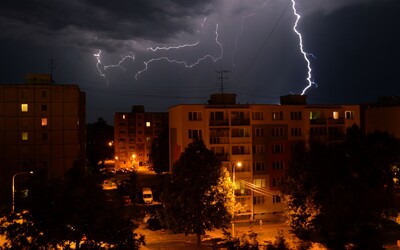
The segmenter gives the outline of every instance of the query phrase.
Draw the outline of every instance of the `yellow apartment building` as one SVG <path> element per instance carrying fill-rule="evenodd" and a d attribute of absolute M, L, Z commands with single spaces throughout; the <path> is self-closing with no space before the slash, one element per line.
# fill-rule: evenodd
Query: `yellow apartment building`
<path fill-rule="evenodd" d="M 10 200 L 12 193 L 12 179 L 15 174 L 28 171 L 43 171 L 50 178 L 62 177 L 66 171 L 75 165 L 84 167 L 86 160 L 86 119 L 85 93 L 81 91 L 77 85 L 67 85 L 53 84 L 50 75 L 31 74 L 26 76 L 26 84 L 0 84 L 0 201 Z M 15 179 L 15 189 L 19 191 L 18 187 L 25 177 L 19 174 Z"/>
<path fill-rule="evenodd" d="M 240 213 L 241 217 L 254 219 L 259 215 L 269 214 L 282 211 L 284 207 L 280 195 L 279 186 L 284 176 L 284 170 L 288 165 L 291 158 L 293 145 L 300 142 L 307 143 L 312 137 L 332 141 L 339 141 L 343 139 L 347 128 L 355 124 L 360 125 L 360 109 L 358 105 L 307 105 L 305 96 L 292 95 L 282 96 L 280 105 L 266 104 L 236 104 L 236 94 L 223 93 L 225 94 L 213 94 L 207 104 L 181 104 L 169 108 L 170 160 L 170 168 L 174 164 L 187 146 L 195 137 L 202 138 L 206 146 L 211 149 L 235 178 L 235 192 L 236 198 L 242 205 L 245 210 Z"/>

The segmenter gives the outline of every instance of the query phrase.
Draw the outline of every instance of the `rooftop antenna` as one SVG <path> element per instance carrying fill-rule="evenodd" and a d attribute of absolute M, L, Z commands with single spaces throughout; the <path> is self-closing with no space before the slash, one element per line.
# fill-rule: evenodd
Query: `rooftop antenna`
<path fill-rule="evenodd" d="M 224 79 L 228 79 L 228 77 L 226 77 L 225 78 L 224 73 L 228 73 L 231 71 L 226 70 L 222 70 L 222 64 L 221 66 L 221 70 L 219 71 L 214 71 L 220 75 L 218 76 L 220 77 L 216 78 L 220 80 L 220 90 L 221 94 L 223 94 L 224 86 Z"/>

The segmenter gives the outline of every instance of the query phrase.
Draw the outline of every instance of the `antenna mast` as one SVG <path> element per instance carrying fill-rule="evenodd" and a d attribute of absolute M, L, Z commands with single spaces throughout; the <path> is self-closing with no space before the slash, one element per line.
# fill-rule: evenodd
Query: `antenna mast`
<path fill-rule="evenodd" d="M 220 90 L 221 94 L 223 94 L 224 86 L 224 79 L 228 79 L 228 77 L 226 77 L 225 78 L 224 73 L 230 73 L 230 71 L 226 70 L 222 70 L 222 66 L 221 65 L 221 70 L 219 71 L 214 71 L 220 75 L 218 76 L 220 77 L 216 78 L 220 80 Z"/>

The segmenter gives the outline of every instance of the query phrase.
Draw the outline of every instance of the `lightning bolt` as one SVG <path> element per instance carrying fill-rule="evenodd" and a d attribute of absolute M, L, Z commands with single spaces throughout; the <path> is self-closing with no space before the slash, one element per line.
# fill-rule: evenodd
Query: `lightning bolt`
<path fill-rule="evenodd" d="M 139 75 L 144 72 L 148 70 L 149 66 L 150 63 L 158 61 L 166 61 L 170 63 L 172 63 L 183 64 L 185 68 L 191 68 L 197 65 L 202 61 L 208 58 L 210 58 L 215 62 L 223 58 L 223 48 L 222 44 L 218 41 L 218 24 L 216 24 L 215 37 L 215 42 L 219 45 L 221 52 L 220 56 L 219 57 L 215 57 L 209 54 L 206 55 L 200 58 L 195 62 L 191 64 L 190 64 L 186 61 L 180 61 L 172 59 L 168 57 L 164 57 L 154 58 L 144 62 L 145 68 L 139 71 L 135 74 L 135 79 L 137 80 Z M 197 43 L 178 46 L 172 47 L 166 47 L 158 48 L 159 49 L 167 50 L 172 49 L 179 49 L 185 47 L 191 46 L 195 46 L 200 43 L 198 41 Z M 156 47 L 156 49 L 150 49 L 156 52 L 157 48 Z"/>
<path fill-rule="evenodd" d="M 120 65 L 126 61 L 124 60 L 131 59 L 132 59 L 133 62 L 135 60 L 135 56 L 132 54 L 126 54 L 121 56 L 121 60 L 117 63 L 119 64 L 111 65 L 104 66 L 104 70 L 109 69 L 107 68 L 112 68 L 116 67 L 122 69 L 120 70 L 126 71 L 126 69 Z"/>
<path fill-rule="evenodd" d="M 112 68 L 116 67 L 122 69 L 120 70 L 126 71 L 126 69 L 120 65 L 123 63 L 128 59 L 132 59 L 133 62 L 135 58 L 136 57 L 132 54 L 126 54 L 121 56 L 121 60 L 117 63 L 119 64 L 109 65 L 103 66 L 103 70 L 100 69 L 101 59 L 100 59 L 102 50 L 98 49 L 100 51 L 97 53 L 93 54 L 97 61 L 96 66 L 100 76 L 104 78 L 108 86 L 109 83 L 104 72 L 102 72 L 108 69 L 108 68 Z"/>
<path fill-rule="evenodd" d="M 301 94 L 302 95 L 306 94 L 305 93 L 312 85 L 318 86 L 312 79 L 311 81 L 312 75 L 312 70 L 310 61 L 308 58 L 309 55 L 315 59 L 315 56 L 312 54 L 305 51 L 304 50 L 303 45 L 303 41 L 301 33 L 297 30 L 297 26 L 301 16 L 297 13 L 295 0 L 291 0 L 293 12 L 296 17 L 296 19 L 295 23 L 293 27 L 294 32 L 298 35 L 299 39 L 299 44 L 300 50 L 307 64 L 308 72 L 307 80 L 308 84 L 303 90 Z"/>
<path fill-rule="evenodd" d="M 153 50 L 151 51 L 156 52 L 158 50 L 163 50 L 178 49 L 182 48 L 189 47 L 197 46 L 199 44 L 199 40 L 198 42 L 191 44 L 187 44 L 176 46 L 164 47 L 160 47 L 153 48 L 151 47 L 147 49 L 149 50 Z"/>
<path fill-rule="evenodd" d="M 235 67 L 234 59 L 234 55 L 235 55 L 238 49 L 238 43 L 239 37 L 243 32 L 243 28 L 245 20 L 250 17 L 256 14 L 257 13 L 251 13 L 251 14 L 244 16 L 242 16 L 241 26 L 240 27 L 240 31 L 236 34 L 234 44 L 234 48 L 232 52 L 231 60 L 232 62 L 232 66 Z"/>
<path fill-rule="evenodd" d="M 96 54 L 97 53 L 93 54 L 97 61 L 96 66 L 96 67 L 98 71 L 100 76 L 104 78 L 108 86 L 109 83 L 107 79 L 105 74 L 104 74 L 100 68 L 101 61 L 100 57 L 101 53 L 101 51 L 99 48 L 99 52 Z M 104 71 L 104 66 L 103 69 Z"/>

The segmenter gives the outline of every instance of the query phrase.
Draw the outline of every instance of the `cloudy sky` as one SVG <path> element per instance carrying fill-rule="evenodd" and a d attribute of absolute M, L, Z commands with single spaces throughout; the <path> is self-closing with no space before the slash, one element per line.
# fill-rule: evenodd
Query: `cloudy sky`
<path fill-rule="evenodd" d="M 381 96 L 400 96 L 400 39 L 400 0 L 296 0 L 295 10 L 301 17 L 296 28 L 302 35 L 303 49 L 310 64 L 311 76 L 308 80 L 308 66 L 299 44 L 299 37 L 293 29 L 296 21 L 292 0 L 113 0 L 15 0 L 3 2 L 0 11 L 0 64 L 3 83 L 23 83 L 25 73 L 48 73 L 51 57 L 54 61 L 53 79 L 59 84 L 78 84 L 87 96 L 87 122 L 94 122 L 99 117 L 103 117 L 109 124 L 113 124 L 113 112 L 128 112 L 132 105 L 144 104 L 146 111 L 167 111 L 169 106 L 185 103 L 206 103 L 210 94 L 220 91 L 220 81 L 216 71 L 230 71 L 224 74 L 224 92 L 236 92 L 239 103 L 278 103 L 281 95 L 306 93 L 309 103 L 329 104 L 374 102 Z"/>

